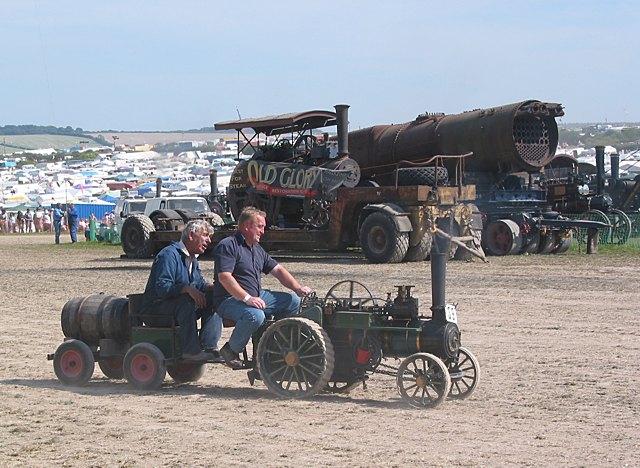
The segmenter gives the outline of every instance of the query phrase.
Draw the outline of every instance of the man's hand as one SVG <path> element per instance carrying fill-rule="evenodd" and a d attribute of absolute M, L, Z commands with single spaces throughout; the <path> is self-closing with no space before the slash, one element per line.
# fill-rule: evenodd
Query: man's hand
<path fill-rule="evenodd" d="M 308 295 L 314 291 L 309 287 L 307 286 L 299 286 L 301 287 L 295 289 L 294 292 L 300 297 L 304 297 Z"/>
<path fill-rule="evenodd" d="M 199 309 L 206 307 L 206 298 L 204 294 L 193 286 L 183 286 L 182 293 L 188 294 L 194 301 L 196 305 Z"/>
<path fill-rule="evenodd" d="M 266 304 L 264 300 L 262 298 L 258 297 L 251 297 L 244 303 L 252 307 L 260 309 L 264 309 L 266 308 Z"/>

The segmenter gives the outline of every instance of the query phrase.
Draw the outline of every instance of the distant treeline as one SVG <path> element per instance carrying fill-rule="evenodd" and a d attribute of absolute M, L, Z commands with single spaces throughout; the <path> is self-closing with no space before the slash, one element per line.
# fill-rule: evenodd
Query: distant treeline
<path fill-rule="evenodd" d="M 571 130 L 559 128 L 559 143 L 564 143 L 570 146 L 583 146 L 588 148 L 598 145 L 609 145 L 619 149 L 634 150 L 640 148 L 640 128 L 635 127 L 623 128 L 622 130 L 602 129 L 594 127 L 585 127 L 580 130 Z"/>
<path fill-rule="evenodd" d="M 96 137 L 86 134 L 82 128 L 78 127 L 74 129 L 70 126 L 64 127 L 29 125 L 6 125 L 4 126 L 0 126 L 0 135 L 41 135 L 45 134 L 56 135 L 73 136 L 88 139 L 103 144 L 108 143 L 102 138 Z"/>

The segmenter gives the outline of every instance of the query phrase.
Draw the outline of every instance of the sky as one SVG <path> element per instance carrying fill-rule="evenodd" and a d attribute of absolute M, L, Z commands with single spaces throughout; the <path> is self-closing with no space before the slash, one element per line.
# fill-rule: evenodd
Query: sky
<path fill-rule="evenodd" d="M 531 99 L 563 103 L 566 114 L 562 122 L 640 121 L 640 3 L 633 1 L 483 1 L 442 2 L 398 0 L 378 1 L 325 1 L 125 0 L 0 0 L 0 125 L 30 124 L 80 127 L 86 130 L 181 130 L 211 126 L 217 121 L 244 118 L 315 109 L 332 109 L 335 104 L 350 104 L 350 129 L 409 121 L 422 112 L 454 113 Z"/>

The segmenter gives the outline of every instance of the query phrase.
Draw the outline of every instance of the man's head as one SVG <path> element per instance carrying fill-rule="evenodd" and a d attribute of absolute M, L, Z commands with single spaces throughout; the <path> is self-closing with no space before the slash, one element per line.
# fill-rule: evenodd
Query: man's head
<path fill-rule="evenodd" d="M 210 243 L 210 236 L 214 231 L 212 226 L 206 220 L 193 220 L 188 222 L 184 229 L 183 228 L 181 239 L 190 255 L 203 254 Z"/>
<path fill-rule="evenodd" d="M 259 243 L 261 237 L 264 233 L 264 230 L 266 226 L 266 213 L 254 207 L 245 207 L 240 214 L 238 221 L 238 230 L 244 237 L 247 244 L 251 246 Z"/>

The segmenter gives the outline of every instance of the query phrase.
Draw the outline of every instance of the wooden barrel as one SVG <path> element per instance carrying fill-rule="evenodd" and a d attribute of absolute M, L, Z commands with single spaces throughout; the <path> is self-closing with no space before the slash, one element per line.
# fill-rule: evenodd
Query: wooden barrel
<path fill-rule="evenodd" d="M 61 316 L 61 326 L 65 337 L 79 339 L 90 345 L 98 345 L 101 338 L 108 338 L 118 340 L 128 340 L 130 328 L 128 312 L 128 299 L 111 295 L 97 294 L 89 296 L 73 298 L 64 305 Z"/>

